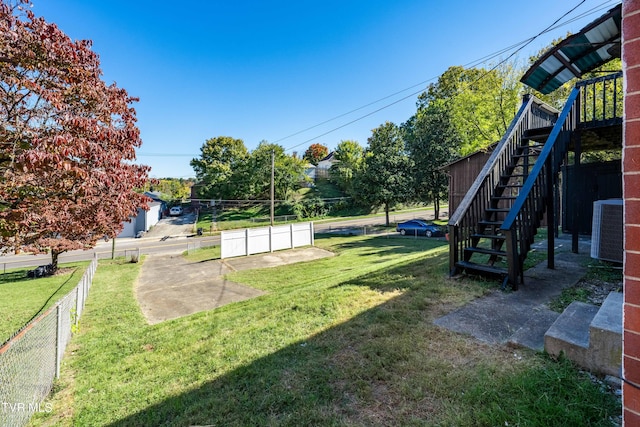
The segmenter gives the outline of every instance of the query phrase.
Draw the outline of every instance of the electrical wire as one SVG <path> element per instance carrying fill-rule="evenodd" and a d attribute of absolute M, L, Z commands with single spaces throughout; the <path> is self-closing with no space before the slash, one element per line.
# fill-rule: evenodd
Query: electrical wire
<path fill-rule="evenodd" d="M 486 62 L 514 49 L 517 48 L 514 52 L 487 71 L 476 80 L 476 82 L 510 59 L 540 36 L 575 21 L 607 8 L 614 0 L 609 0 L 584 12 L 583 13 L 564 22 L 560 22 L 585 2 L 587 0 L 581 0 L 578 4 L 565 13 L 551 24 L 534 36 L 505 48 L 463 65 L 463 67 L 473 67 Z M 358 117 L 346 123 L 289 147 L 284 151 L 289 151 L 306 144 L 366 118 L 376 113 L 399 103 L 422 92 L 426 89 L 422 88 L 418 91 L 415 91 L 399 99 Z M 384 97 L 357 108 L 324 121 L 318 124 L 276 140 L 276 142 L 280 142 L 291 137 L 298 135 L 338 119 L 346 116 L 411 89 L 425 84 L 438 78 L 433 76 L 432 78 L 416 84 L 390 95 Z"/>
<path fill-rule="evenodd" d="M 324 125 L 404 93 L 417 87 L 422 87 L 417 91 L 413 91 L 394 101 L 386 104 L 372 111 L 357 117 L 341 125 L 289 147 L 284 151 L 289 151 L 341 129 L 419 94 L 425 91 L 425 84 L 436 80 L 440 76 L 435 76 L 358 107 L 273 141 L 275 144 L 317 128 Z M 608 0 L 581 13 L 566 21 L 560 22 L 587 0 L 581 0 L 578 4 L 536 35 L 491 53 L 462 65 L 465 68 L 472 68 L 487 62 L 515 49 L 507 58 L 502 60 L 475 80 L 474 83 L 507 61 L 539 37 L 544 34 L 611 7 L 612 4 L 618 4 L 619 0 Z M 178 153 L 151 153 L 139 152 L 136 156 L 145 157 L 198 157 L 200 154 Z"/>

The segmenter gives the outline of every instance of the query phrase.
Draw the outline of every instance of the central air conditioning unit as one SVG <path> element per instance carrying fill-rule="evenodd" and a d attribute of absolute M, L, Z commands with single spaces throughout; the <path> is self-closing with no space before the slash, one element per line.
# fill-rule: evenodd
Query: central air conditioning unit
<path fill-rule="evenodd" d="M 602 200 L 594 202 L 592 226 L 591 258 L 621 263 L 623 262 L 623 235 L 624 231 L 623 216 L 623 199 L 612 199 L 610 200 Z"/>

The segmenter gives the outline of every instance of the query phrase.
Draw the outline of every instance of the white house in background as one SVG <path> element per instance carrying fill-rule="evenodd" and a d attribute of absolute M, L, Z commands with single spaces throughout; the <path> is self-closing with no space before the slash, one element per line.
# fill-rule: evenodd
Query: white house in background
<path fill-rule="evenodd" d="M 339 161 L 335 158 L 335 154 L 332 150 L 326 157 L 319 161 L 316 168 L 316 172 L 315 177 L 318 178 L 329 178 L 329 171 L 332 165 Z"/>
<path fill-rule="evenodd" d="M 316 176 L 316 171 L 317 167 L 311 163 L 307 163 L 305 166 L 304 175 L 313 180 L 315 180 Z"/>
<path fill-rule="evenodd" d="M 141 231 L 147 231 L 158 222 L 161 216 L 161 212 L 162 202 L 149 202 L 149 210 L 146 210 L 139 208 L 135 217 L 131 217 L 130 220 L 123 223 L 124 227 L 121 233 L 117 236 L 118 238 L 125 237 L 134 237 Z"/>

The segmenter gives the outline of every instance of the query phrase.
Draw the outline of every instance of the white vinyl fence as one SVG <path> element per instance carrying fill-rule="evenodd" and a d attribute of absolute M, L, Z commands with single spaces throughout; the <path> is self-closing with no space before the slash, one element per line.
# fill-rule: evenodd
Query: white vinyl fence
<path fill-rule="evenodd" d="M 292 249 L 298 247 L 314 245 L 314 229 L 312 221 L 307 223 L 294 223 L 286 225 L 255 228 L 249 228 L 240 230 L 224 231 L 221 232 L 221 259 L 275 251 L 285 249 Z"/>
<path fill-rule="evenodd" d="M 42 402 L 52 389 L 54 379 L 59 377 L 61 362 L 66 347 L 71 337 L 73 328 L 77 326 L 97 267 L 97 256 L 91 263 L 76 287 L 53 306 L 21 328 L 15 335 L 0 347 L 0 426 L 22 426 L 27 424 L 31 416 L 36 412 L 50 412 L 54 409 L 49 405 Z"/>

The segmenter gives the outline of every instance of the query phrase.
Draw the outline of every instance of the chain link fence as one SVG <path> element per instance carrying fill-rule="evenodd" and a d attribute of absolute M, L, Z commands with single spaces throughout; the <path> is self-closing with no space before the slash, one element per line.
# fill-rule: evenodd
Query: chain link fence
<path fill-rule="evenodd" d="M 97 265 L 97 257 L 94 258 L 76 287 L 45 312 L 27 324 L 10 339 L 0 347 L 0 426 L 22 426 L 28 423 L 31 416 L 37 412 L 50 412 L 53 408 L 43 401 L 52 389 L 54 380 L 59 377 L 61 362 L 65 349 L 80 318 Z"/>

